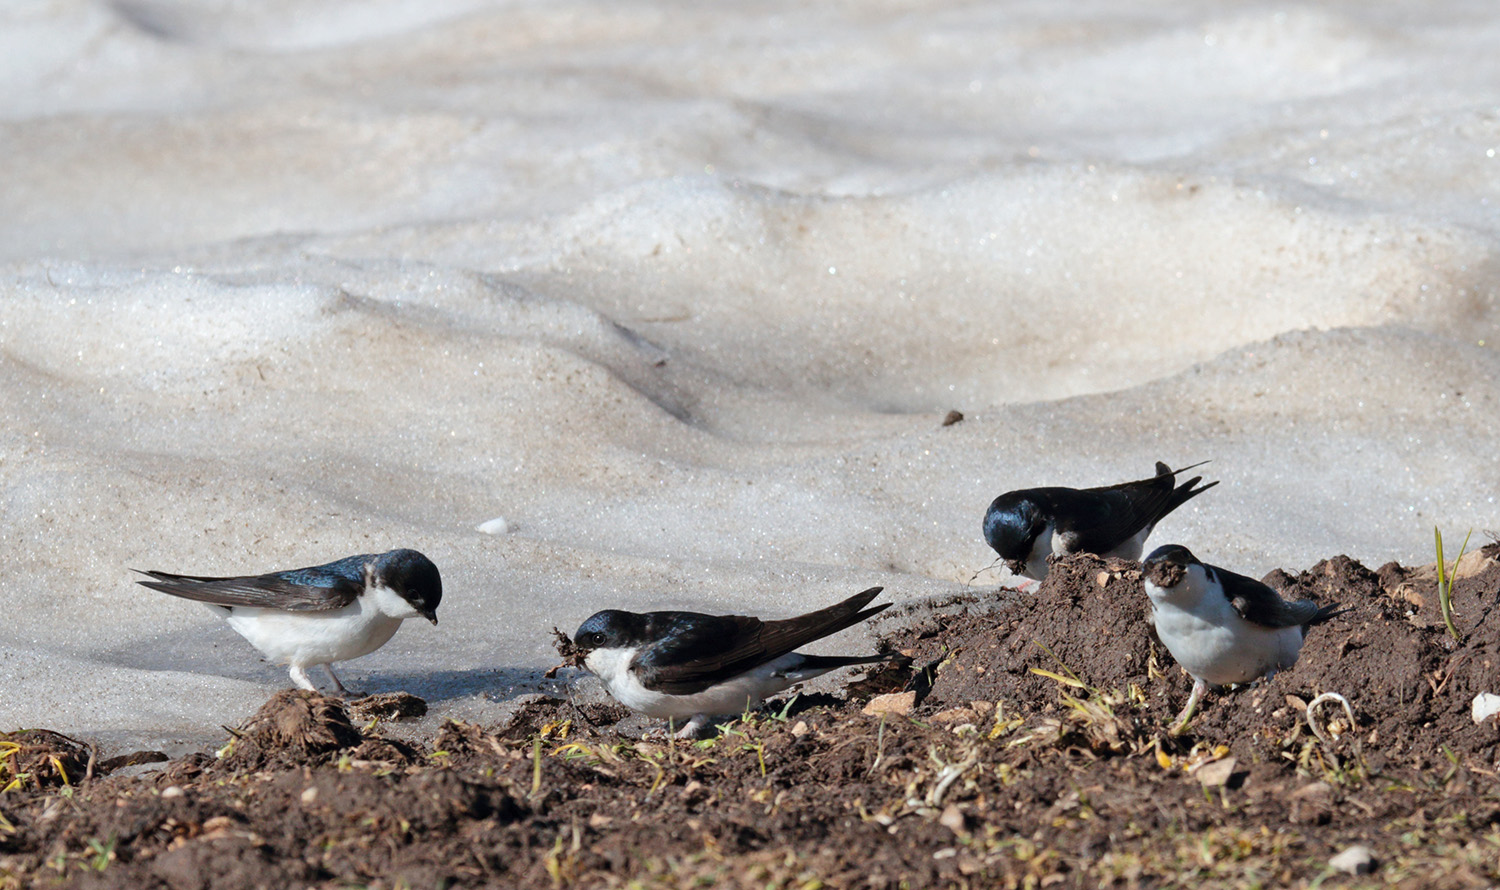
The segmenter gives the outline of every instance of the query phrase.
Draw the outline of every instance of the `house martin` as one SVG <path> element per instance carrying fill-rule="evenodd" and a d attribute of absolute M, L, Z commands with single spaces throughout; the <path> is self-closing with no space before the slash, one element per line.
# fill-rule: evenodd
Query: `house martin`
<path fill-rule="evenodd" d="M 443 596 L 439 570 L 426 556 L 414 550 L 399 549 L 380 554 L 355 555 L 323 565 L 252 576 L 228 577 L 202 577 L 136 570 L 154 579 L 136 583 L 179 597 L 205 603 L 227 619 L 227 623 L 273 662 L 288 665 L 291 679 L 301 689 L 314 690 L 306 669 L 321 664 L 339 692 L 346 692 L 331 664 L 369 654 L 387 642 L 406 618 L 422 617 L 437 624 L 436 610 Z"/>
<path fill-rule="evenodd" d="M 1186 547 L 1166 544 L 1154 550 L 1143 564 L 1144 587 L 1149 597 L 1158 638 L 1195 681 L 1189 701 L 1177 719 L 1177 726 L 1184 725 L 1209 685 L 1243 684 L 1262 676 L 1269 677 L 1296 662 L 1308 628 L 1340 613 L 1332 606 L 1321 607 L 1312 600 L 1287 601 L 1265 583 L 1199 561 Z"/>
<path fill-rule="evenodd" d="M 1157 461 L 1155 477 L 1103 487 L 1084 489 L 1048 487 L 1010 491 L 994 499 L 983 518 L 983 536 L 1014 574 L 1042 581 L 1049 571 L 1048 557 L 1055 553 L 1062 556 L 1083 552 L 1132 560 L 1139 559 L 1145 541 L 1158 521 L 1188 500 L 1219 483 L 1215 481 L 1194 489 L 1201 475 L 1176 486 L 1175 475 L 1203 464 L 1173 470 Z"/>
<path fill-rule="evenodd" d="M 741 713 L 771 695 L 837 668 L 902 659 L 899 655 L 831 656 L 803 655 L 792 650 L 852 626 L 887 608 L 890 603 L 864 608 L 883 588 L 874 587 L 829 607 L 789 619 L 767 620 L 735 615 L 719 616 L 679 611 L 637 613 L 615 610 L 600 611 L 583 622 L 573 640 L 587 669 L 599 677 L 615 700 L 650 717 L 690 720 L 678 733 L 678 737 L 697 737 L 715 716 Z"/>

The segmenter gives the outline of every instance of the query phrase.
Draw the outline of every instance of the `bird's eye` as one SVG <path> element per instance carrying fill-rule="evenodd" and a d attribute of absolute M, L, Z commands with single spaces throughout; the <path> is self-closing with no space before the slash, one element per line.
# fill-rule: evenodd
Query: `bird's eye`
<path fill-rule="evenodd" d="M 586 635 L 585 643 L 592 647 L 597 647 L 601 645 L 605 642 L 604 635 L 600 632 L 592 632 Z"/>

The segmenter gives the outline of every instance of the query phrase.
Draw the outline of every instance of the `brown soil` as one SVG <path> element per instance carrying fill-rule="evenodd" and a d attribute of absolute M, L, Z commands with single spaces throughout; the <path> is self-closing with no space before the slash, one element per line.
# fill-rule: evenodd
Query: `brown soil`
<path fill-rule="evenodd" d="M 1470 702 L 1478 691 L 1498 691 L 1500 568 L 1492 557 L 1470 561 L 1455 594 L 1460 642 L 1447 635 L 1425 570 L 1367 569 L 1343 557 L 1268 582 L 1351 610 L 1312 631 L 1297 666 L 1251 688 L 1210 694 L 1185 733 L 1166 730 L 1190 684 L 1151 637 L 1134 565 L 1083 557 L 1061 563 L 1035 594 L 979 593 L 883 619 L 887 645 L 914 657 L 911 669 L 889 668 L 849 688 L 849 702 L 819 695 L 776 706 L 699 744 L 625 738 L 614 729 L 624 709 L 538 699 L 496 728 L 448 723 L 432 739 L 409 745 L 349 717 L 343 703 L 305 692 L 280 692 L 227 739 L 224 751 L 182 758 L 149 775 L 122 768 L 142 755 L 103 761 L 87 745 L 50 733 L 0 735 L 0 840 L 0 888 L 495 887 L 1311 886 L 1484 887 L 1500 882 L 1500 728 L 1470 719 Z M 1354 844 L 1374 851 L 1374 874 L 1347 878 L 1328 862 Z M 1306 705 L 1322 692 L 1340 692 L 1352 706 L 1353 726 L 1337 703 L 1314 709 L 1321 738 L 1309 731 Z M 910 713 L 864 714 L 904 704 L 901 697 L 867 698 L 904 689 L 918 694 Z"/>
<path fill-rule="evenodd" d="M 1296 576 L 1277 570 L 1263 579 L 1289 598 L 1311 598 L 1347 610 L 1310 631 L 1295 668 L 1244 689 L 1210 695 L 1177 745 L 1201 740 L 1227 744 L 1237 757 L 1252 761 L 1280 761 L 1310 737 L 1304 707 L 1320 693 L 1336 692 L 1349 700 L 1358 732 L 1336 731 L 1358 742 L 1370 769 L 1403 766 L 1423 771 L 1446 767 L 1456 755 L 1466 764 L 1494 772 L 1500 752 L 1500 726 L 1492 719 L 1477 727 L 1470 716 L 1475 694 L 1500 691 L 1500 563 L 1483 554 L 1466 566 L 1453 597 L 1461 643 L 1446 632 L 1435 592 L 1435 573 L 1428 569 L 1406 570 L 1392 563 L 1375 573 L 1346 557 L 1334 557 Z M 1148 617 L 1149 606 L 1132 563 L 1082 556 L 1057 565 L 1038 594 L 998 602 L 977 620 L 971 613 L 987 606 L 982 597 L 954 605 L 893 636 L 892 643 L 938 673 L 918 713 L 934 713 L 974 701 L 997 702 L 1023 713 L 1059 714 L 1069 710 L 1058 698 L 1059 691 L 1088 694 L 1035 671 L 1077 678 L 1094 690 L 1125 693 L 1120 718 L 1159 726 L 1169 723 L 1185 702 L 1192 683 L 1155 639 Z M 1336 719 L 1335 708 L 1318 708 L 1314 717 Z"/>

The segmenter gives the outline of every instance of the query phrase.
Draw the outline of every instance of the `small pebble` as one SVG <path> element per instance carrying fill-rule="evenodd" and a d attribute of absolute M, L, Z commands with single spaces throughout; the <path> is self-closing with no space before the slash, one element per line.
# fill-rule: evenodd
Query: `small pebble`
<path fill-rule="evenodd" d="M 316 801 L 318 794 L 318 789 L 314 786 L 310 786 L 302 792 L 300 796 L 301 802 L 305 805 L 309 805 Z"/>
<path fill-rule="evenodd" d="M 1487 692 L 1476 695 L 1472 703 L 1472 719 L 1475 724 L 1481 724 L 1487 719 L 1500 712 L 1500 696 Z"/>
<path fill-rule="evenodd" d="M 1346 849 L 1329 860 L 1330 867 L 1351 875 L 1361 875 L 1373 873 L 1377 865 L 1377 861 L 1371 849 L 1362 845 L 1355 845 Z"/>
<path fill-rule="evenodd" d="M 1204 787 L 1218 787 L 1226 785 L 1232 776 L 1237 764 L 1237 759 L 1233 757 L 1227 757 L 1201 765 L 1193 773 Z"/>
<path fill-rule="evenodd" d="M 901 716 L 907 714 L 915 704 L 916 693 L 912 691 L 897 693 L 889 693 L 872 698 L 863 710 L 864 714 L 874 716 L 885 714 Z"/>
<path fill-rule="evenodd" d="M 178 798 L 184 796 L 185 792 L 180 786 L 173 785 L 166 788 L 161 791 L 160 797 L 164 799 Z"/>
<path fill-rule="evenodd" d="M 956 804 L 949 804 L 940 815 L 939 823 L 956 834 L 964 834 L 967 830 L 967 818 L 961 809 Z"/>

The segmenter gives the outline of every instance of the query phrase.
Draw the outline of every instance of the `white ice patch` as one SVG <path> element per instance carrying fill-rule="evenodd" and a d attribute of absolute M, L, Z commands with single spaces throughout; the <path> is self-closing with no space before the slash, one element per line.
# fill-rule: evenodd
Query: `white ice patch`
<path fill-rule="evenodd" d="M 480 721 L 540 680 L 556 659 L 548 633 L 606 607 L 786 616 L 880 583 L 896 601 L 953 594 L 994 558 L 978 528 L 997 493 L 1036 485 L 1098 486 L 1204 458 L 1219 486 L 1179 509 L 1153 537 L 1255 576 L 1345 552 L 1368 563 L 1431 563 L 1431 531 L 1494 526 L 1500 438 L 1500 132 L 1493 109 L 1500 68 L 1500 8 L 1455 0 L 1418 5 L 906 4 L 892 17 L 858 4 L 822 5 L 814 17 L 767 16 L 756 6 L 386 0 L 335 2 L 0 3 L 0 138 L 6 160 L 0 246 L 0 653 L 7 677 L 0 728 L 40 725 L 79 735 L 135 733 L 136 749 L 237 723 L 285 679 L 209 613 L 136 586 L 130 566 L 239 576 L 410 545 L 433 557 L 444 575 L 443 625 L 410 629 L 355 663 L 347 680 L 431 697 L 430 725 L 452 716 Z M 510 534 L 474 532 L 503 505 Z M 74 695 L 55 695 L 52 664 L 67 671 Z"/>

